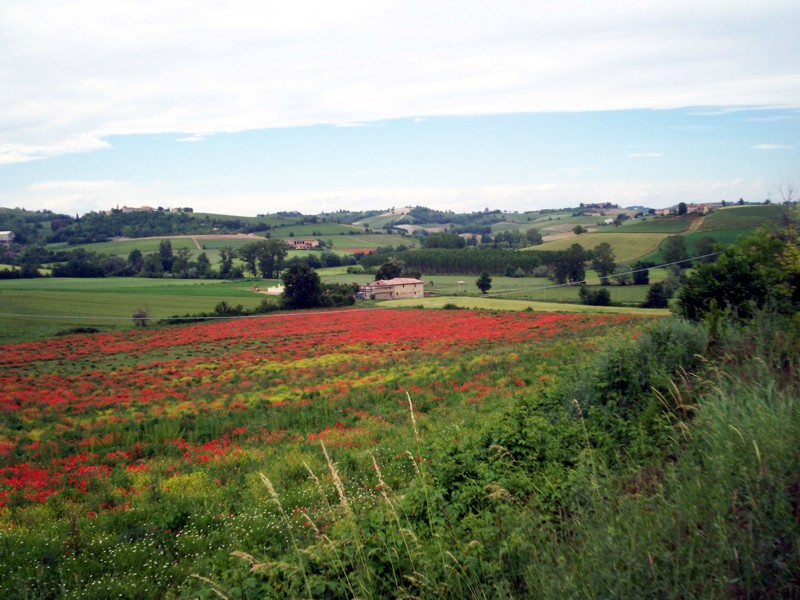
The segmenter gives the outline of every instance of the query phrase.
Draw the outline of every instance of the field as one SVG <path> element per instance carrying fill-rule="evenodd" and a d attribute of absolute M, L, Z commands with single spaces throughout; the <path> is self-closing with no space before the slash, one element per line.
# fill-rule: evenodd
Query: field
<path fill-rule="evenodd" d="M 533 251 L 544 250 L 565 250 L 574 243 L 578 243 L 586 250 L 590 250 L 599 244 L 605 242 L 609 243 L 613 247 L 617 262 L 631 262 L 655 252 L 669 233 L 624 233 L 615 228 L 607 232 L 599 232 L 574 235 L 547 242 L 529 249 Z"/>
<path fill-rule="evenodd" d="M 732 206 L 719 209 L 704 218 L 700 231 L 739 230 L 751 230 L 772 223 L 777 223 L 784 208 L 777 205 L 745 205 L 743 206 Z"/>
<path fill-rule="evenodd" d="M 253 284 L 266 287 L 272 283 L 263 281 L 229 282 L 194 280 L 173 280 L 138 278 L 109 278 L 91 279 L 44 278 L 0 281 L 0 343 L 16 340 L 50 336 L 78 327 L 90 327 L 103 330 L 133 327 L 131 316 L 136 309 L 145 309 L 153 318 L 163 318 L 179 314 L 209 312 L 222 300 L 232 305 L 241 304 L 246 308 L 256 308 L 266 296 L 252 292 Z"/>
<path fill-rule="evenodd" d="M 629 315 L 576 315 L 406 310 L 352 310 L 275 316 L 174 328 L 79 336 L 0 347 L 0 561 L 6 568 L 0 586 L 3 598 L 60 596 L 104 598 L 120 595 L 139 598 L 213 596 L 212 587 L 190 576 L 193 572 L 242 593 L 256 585 L 245 564 L 231 560 L 233 550 L 260 555 L 287 549 L 286 527 L 301 540 L 314 538 L 310 523 L 336 537 L 335 479 L 326 474 L 326 452 L 337 464 L 336 477 L 346 479 L 351 510 L 381 501 L 380 483 L 398 490 L 410 485 L 426 459 L 413 432 L 425 431 L 435 439 L 458 440 L 470 423 L 502 409 L 520 395 L 540 393 L 550 385 L 566 355 L 594 347 L 615 328 L 637 327 L 643 318 Z M 279 490 L 281 510 L 277 510 L 272 490 Z"/>

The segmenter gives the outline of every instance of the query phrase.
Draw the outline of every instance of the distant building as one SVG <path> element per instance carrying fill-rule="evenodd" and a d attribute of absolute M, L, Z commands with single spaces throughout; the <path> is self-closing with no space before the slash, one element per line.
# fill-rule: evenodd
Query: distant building
<path fill-rule="evenodd" d="M 285 239 L 286 243 L 293 249 L 307 249 L 319 247 L 320 243 L 319 240 L 313 239 Z"/>
<path fill-rule="evenodd" d="M 12 231 L 0 231 L 0 245 L 10 245 L 14 243 L 15 235 Z"/>
<path fill-rule="evenodd" d="M 361 286 L 359 291 L 362 298 L 373 300 L 383 300 L 407 298 L 420 298 L 424 297 L 424 285 L 423 281 L 412 278 L 394 278 L 387 280 L 378 280 Z"/>

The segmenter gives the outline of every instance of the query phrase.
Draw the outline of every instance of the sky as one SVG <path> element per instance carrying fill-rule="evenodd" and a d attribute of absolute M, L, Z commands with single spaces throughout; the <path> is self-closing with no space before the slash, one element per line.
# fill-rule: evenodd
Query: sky
<path fill-rule="evenodd" d="M 419 205 L 459 212 L 492 209 L 518 211 L 575 206 L 582 202 L 613 202 L 625 206 L 667 207 L 681 202 L 780 201 L 786 186 L 800 187 L 800 4 L 795 0 L 603 0 L 494 0 L 327 0 L 228 0 L 4 0 L 0 5 L 0 206 L 81 214 L 123 206 L 192 207 L 195 211 L 248 215 L 294 210 L 308 214 Z"/>

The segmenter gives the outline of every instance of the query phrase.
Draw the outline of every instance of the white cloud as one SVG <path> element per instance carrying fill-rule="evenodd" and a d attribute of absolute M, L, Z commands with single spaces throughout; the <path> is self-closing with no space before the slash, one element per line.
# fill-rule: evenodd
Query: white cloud
<path fill-rule="evenodd" d="M 63 180 L 65 181 L 47 181 L 31 185 L 25 190 L 5 194 L 5 198 L 0 194 L 0 206 L 21 206 L 30 210 L 47 209 L 55 212 L 68 214 L 107 210 L 117 207 L 127 206 L 159 205 L 164 198 L 158 190 L 137 187 L 126 181 L 110 180 L 78 181 Z"/>
<path fill-rule="evenodd" d="M 767 0 L 757 3 L 731 3 L 723 0 L 654 2 L 566 0 L 558 4 L 511 0 L 489 3 L 479 0 L 427 2 L 420 0 L 366 0 L 270 2 L 198 0 L 194 2 L 106 0 L 10 0 L 0 5 L 0 122 L 3 132 L 2 162 L 15 162 L 68 152 L 83 152 L 103 148 L 109 135 L 179 132 L 187 142 L 204 133 L 317 124 L 354 124 L 401 117 L 529 112 L 742 105 L 800 107 L 800 73 L 795 0 Z"/>

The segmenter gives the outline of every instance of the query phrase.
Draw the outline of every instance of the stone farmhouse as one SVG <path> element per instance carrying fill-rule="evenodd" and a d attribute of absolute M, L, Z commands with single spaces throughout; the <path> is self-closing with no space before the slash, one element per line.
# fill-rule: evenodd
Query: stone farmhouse
<path fill-rule="evenodd" d="M 285 239 L 286 243 L 293 249 L 307 249 L 319 247 L 320 243 L 317 239 Z"/>
<path fill-rule="evenodd" d="M 382 300 L 408 298 L 422 298 L 424 295 L 424 285 L 423 281 L 412 278 L 394 278 L 387 280 L 378 280 L 361 286 L 359 292 L 359 298 L 374 300 Z"/>
<path fill-rule="evenodd" d="M 0 231 L 0 245 L 9 245 L 13 244 L 15 238 L 15 234 L 11 231 Z"/>

